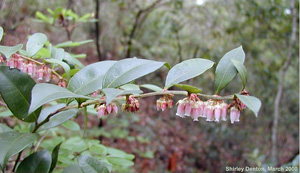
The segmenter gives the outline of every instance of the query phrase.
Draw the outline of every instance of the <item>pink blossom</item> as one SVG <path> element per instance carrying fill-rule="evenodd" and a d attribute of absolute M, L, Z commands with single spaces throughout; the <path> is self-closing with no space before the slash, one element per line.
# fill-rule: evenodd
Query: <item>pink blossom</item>
<path fill-rule="evenodd" d="M 98 110 L 98 118 L 100 118 L 105 115 L 106 107 L 105 105 L 102 105 L 97 108 Z"/>
<path fill-rule="evenodd" d="M 183 100 L 179 100 L 178 103 L 178 105 L 176 115 L 183 118 L 184 117 L 185 109 L 185 104 Z"/>
<path fill-rule="evenodd" d="M 213 121 L 214 119 L 214 111 L 212 106 L 207 106 L 206 113 L 206 119 L 207 117 L 206 121 Z"/>
<path fill-rule="evenodd" d="M 239 111 L 238 110 L 237 108 L 233 107 L 231 109 L 230 115 L 230 119 L 232 124 L 237 120 Z"/>
<path fill-rule="evenodd" d="M 221 117 L 221 106 L 218 104 L 214 106 L 214 117 L 216 122 L 220 122 L 219 121 Z"/>
<path fill-rule="evenodd" d="M 192 115 L 191 114 L 191 111 L 193 107 L 193 102 L 191 101 L 187 101 L 187 103 L 185 105 L 185 114 L 183 115 L 188 116 Z"/>
<path fill-rule="evenodd" d="M 221 110 L 222 108 L 221 113 L 221 117 L 223 121 L 226 121 L 227 120 L 227 116 L 228 106 L 226 103 L 222 103 L 221 106 Z"/>

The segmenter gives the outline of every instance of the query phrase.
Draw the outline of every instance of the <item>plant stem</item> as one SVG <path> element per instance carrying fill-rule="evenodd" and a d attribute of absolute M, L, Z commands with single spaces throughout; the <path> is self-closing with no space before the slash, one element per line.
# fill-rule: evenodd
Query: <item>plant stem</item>
<path fill-rule="evenodd" d="M 29 61 L 31 61 L 37 64 L 42 66 L 46 64 L 41 62 L 40 62 L 25 56 L 17 54 L 19 55 L 17 56 L 21 56 L 20 57 Z M 51 69 L 51 72 L 56 75 L 59 79 L 63 79 L 64 78 L 55 71 L 56 70 Z"/>
<path fill-rule="evenodd" d="M 22 153 L 24 150 L 20 151 L 15 161 L 15 162 L 12 172 L 15 172 L 17 165 L 21 157 Z"/>
<path fill-rule="evenodd" d="M 87 129 L 87 124 L 88 120 L 87 115 L 87 107 L 84 107 L 84 129 L 82 137 L 84 137 Z"/>

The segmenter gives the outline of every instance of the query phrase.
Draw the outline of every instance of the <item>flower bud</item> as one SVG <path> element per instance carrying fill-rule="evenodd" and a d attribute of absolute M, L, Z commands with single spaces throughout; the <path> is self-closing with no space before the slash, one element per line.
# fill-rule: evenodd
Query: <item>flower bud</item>
<path fill-rule="evenodd" d="M 118 112 L 118 108 L 116 104 L 113 104 L 112 106 L 113 112 L 117 114 Z"/>
<path fill-rule="evenodd" d="M 162 102 L 159 98 L 156 102 L 156 107 L 158 112 L 162 107 L 162 104 L 161 106 Z"/>
<path fill-rule="evenodd" d="M 162 105 L 161 108 L 163 112 L 165 110 L 167 106 L 167 103 L 164 99 L 162 102 Z"/>
<path fill-rule="evenodd" d="M 170 99 L 167 101 L 168 107 L 168 108 L 172 108 L 173 106 L 173 101 L 174 100 Z"/>
<path fill-rule="evenodd" d="M 110 103 L 109 105 L 106 106 L 106 110 L 108 113 L 109 115 L 112 111 L 112 107 Z"/>

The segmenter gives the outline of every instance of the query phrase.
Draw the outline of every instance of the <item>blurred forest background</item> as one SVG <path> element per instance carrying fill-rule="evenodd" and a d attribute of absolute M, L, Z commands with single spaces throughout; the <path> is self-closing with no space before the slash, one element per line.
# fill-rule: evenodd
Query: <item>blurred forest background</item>
<path fill-rule="evenodd" d="M 206 58 L 216 62 L 228 51 L 241 45 L 246 53 L 245 65 L 249 74 L 247 88 L 249 93 L 261 99 L 262 107 L 257 118 L 247 108 L 242 114 L 241 121 L 233 125 L 228 122 L 224 123 L 207 123 L 202 119 L 198 122 L 193 122 L 189 119 L 182 119 L 175 116 L 175 108 L 160 112 L 156 111 L 155 102 L 158 96 L 141 100 L 141 111 L 136 114 L 128 114 L 121 112 L 117 115 L 108 116 L 100 121 L 93 114 L 89 116 L 89 129 L 87 133 L 90 138 L 100 138 L 103 144 L 121 149 L 136 156 L 132 172 L 224 172 L 226 166 L 272 166 L 292 165 L 299 157 L 299 61 L 298 57 L 299 41 L 299 2 L 295 0 L 141 0 L 53 0 L 49 1 L 41 0 L 0 0 L 0 24 L 4 29 L 6 34 L 2 41 L 2 45 L 13 45 L 26 42 L 28 35 L 38 32 L 45 33 L 53 44 L 70 40 L 75 41 L 93 39 L 95 42 L 74 48 L 68 48 L 70 52 L 87 54 L 86 58 L 81 60 L 85 65 L 102 60 L 117 60 L 129 57 L 135 57 L 169 62 L 172 65 L 191 58 Z M 47 8 L 54 10 L 58 7 L 71 9 L 80 16 L 92 12 L 97 22 L 80 23 L 75 26 L 70 26 L 72 31 L 68 33 L 64 27 L 57 23 L 53 25 L 37 22 L 36 17 L 37 10 L 47 15 Z M 189 81 L 188 84 L 200 87 L 205 94 L 213 94 L 214 70 L 210 70 L 200 77 Z M 137 81 L 137 83 L 151 83 L 159 85 L 164 83 L 167 71 L 162 69 L 157 72 Z M 220 95 L 226 95 L 238 92 L 242 83 L 238 77 Z M 83 121 L 83 116 L 77 116 L 77 122 Z M 175 97 L 176 101 L 181 97 Z"/>

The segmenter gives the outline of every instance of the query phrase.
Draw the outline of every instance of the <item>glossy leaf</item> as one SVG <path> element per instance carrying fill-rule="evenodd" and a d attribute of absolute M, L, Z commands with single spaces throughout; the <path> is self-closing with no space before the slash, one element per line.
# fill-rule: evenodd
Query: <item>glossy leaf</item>
<path fill-rule="evenodd" d="M 74 47 L 89 43 L 93 42 L 93 40 L 85 40 L 83 41 L 77 42 L 69 41 L 57 44 L 57 45 L 54 46 L 58 48 L 63 47 Z"/>
<path fill-rule="evenodd" d="M 37 122 L 39 123 L 46 119 L 50 113 L 54 112 L 61 108 L 66 106 L 66 104 L 62 104 L 64 103 L 60 104 L 59 104 L 43 108 L 41 111 L 40 115 Z"/>
<path fill-rule="evenodd" d="M 57 59 L 45 59 L 46 62 L 56 64 L 60 64 L 58 65 L 62 66 L 68 77 L 69 79 L 70 75 L 70 66 L 66 63 Z"/>
<path fill-rule="evenodd" d="M 32 95 L 31 104 L 29 109 L 29 113 L 33 112 L 34 111 L 41 106 L 49 102 L 60 99 L 65 98 L 84 98 L 89 99 L 89 97 L 84 96 L 76 94 L 75 94 L 64 88 L 51 84 L 44 83 L 40 83 L 35 85 L 32 90 Z"/>
<path fill-rule="evenodd" d="M 149 60 L 133 58 L 129 58 L 118 61 L 117 63 L 116 63 L 108 70 L 103 79 L 103 83 L 102 84 L 103 88 L 114 88 L 122 85 L 134 80 L 138 78 L 146 75 L 158 69 L 163 66 L 166 62 L 161 62 Z"/>
<path fill-rule="evenodd" d="M 200 93 L 202 90 L 196 87 L 190 85 L 184 84 L 177 84 L 173 85 L 175 86 L 184 90 L 185 90 L 190 93 Z"/>
<path fill-rule="evenodd" d="M 0 133 L 8 132 L 13 131 L 14 131 L 14 130 L 4 124 L 1 124 L 0 122 Z"/>
<path fill-rule="evenodd" d="M 247 96 L 243 95 L 235 94 L 237 98 L 241 100 L 240 101 L 246 105 L 250 110 L 252 110 L 255 115 L 258 116 L 258 113 L 260 109 L 262 103 L 261 102 L 259 99 L 253 96 Z"/>
<path fill-rule="evenodd" d="M 243 89 L 244 89 L 247 82 L 247 71 L 244 65 L 239 61 L 232 59 L 231 60 L 239 74 L 241 78 L 243 85 Z"/>
<path fill-rule="evenodd" d="M 77 114 L 78 110 L 79 109 L 73 108 L 75 109 L 71 109 L 64 111 L 60 112 L 56 114 L 52 117 L 50 118 L 49 122 L 46 123 L 40 127 L 37 131 L 41 131 L 49 129 L 57 126 L 67 121 L 72 118 Z"/>
<path fill-rule="evenodd" d="M 139 94 L 143 92 L 140 90 L 123 90 L 111 88 L 106 88 L 101 90 L 105 93 L 106 99 L 106 104 L 109 104 L 112 100 L 118 96 L 122 95 L 135 94 Z"/>
<path fill-rule="evenodd" d="M 51 50 L 51 57 L 52 59 L 56 59 L 60 61 L 62 61 L 63 60 L 65 56 L 65 52 L 64 49 L 60 48 L 58 48 L 52 47 Z"/>
<path fill-rule="evenodd" d="M 32 57 L 33 56 L 43 47 L 47 40 L 47 36 L 44 34 L 40 33 L 36 33 L 29 37 L 29 38 L 26 45 L 26 50 L 29 57 Z"/>
<path fill-rule="evenodd" d="M 215 80 L 215 93 L 217 94 L 231 82 L 237 73 L 237 71 L 231 60 L 232 59 L 233 59 L 242 63 L 243 65 L 245 58 L 245 54 L 243 50 L 242 46 L 239 47 L 234 49 L 226 53 L 221 59 L 218 64 L 216 68 L 215 75 L 216 75 Z"/>
<path fill-rule="evenodd" d="M 160 87 L 152 84 L 142 84 L 144 85 L 140 85 L 140 87 L 144 88 L 158 92 L 162 91 L 164 90 Z"/>
<path fill-rule="evenodd" d="M 9 158 L 14 155 L 21 151 L 31 144 L 37 139 L 38 135 L 36 134 L 28 133 L 10 132 L 6 132 L 4 133 L 0 133 L 0 158 L 0 166 L 3 172 L 4 172 L 5 168 L 5 166 Z"/>
<path fill-rule="evenodd" d="M 1 46 L 0 44 L 0 53 L 2 53 L 6 58 L 10 58 L 12 54 L 13 54 L 20 50 L 23 46 L 22 44 L 17 44 L 19 45 L 11 46 Z"/>
<path fill-rule="evenodd" d="M 4 101 L 5 101 L 8 107 L 13 114 L 19 119 L 28 122 L 34 122 L 38 119 L 40 111 L 37 106 L 34 113 L 33 111 L 29 114 L 28 115 L 28 110 L 30 105 L 31 95 L 30 96 L 31 91 L 35 84 L 34 80 L 28 75 L 16 69 L 10 69 L 9 67 L 1 66 L 0 67 L 0 92 Z"/>
<path fill-rule="evenodd" d="M 56 166 L 58 158 L 59 152 L 60 147 L 62 143 L 59 143 L 53 150 L 51 156 L 52 159 L 50 168 L 49 172 L 52 172 Z"/>
<path fill-rule="evenodd" d="M 80 165 L 74 164 L 71 165 L 64 169 L 62 173 L 83 173 L 83 172 L 79 166 Z"/>
<path fill-rule="evenodd" d="M 138 85 L 134 84 L 127 84 L 120 86 L 121 89 L 126 90 L 140 90 L 140 87 Z"/>
<path fill-rule="evenodd" d="M 82 69 L 73 76 L 70 80 L 68 85 L 68 89 L 73 92 L 77 94 L 86 95 L 91 93 L 97 90 L 102 88 L 102 84 L 103 78 L 108 69 L 114 64 L 117 62 L 115 61 L 101 61 L 103 62 L 98 62 L 87 66 Z"/>
<path fill-rule="evenodd" d="M 165 88 L 170 88 L 171 86 L 195 77 L 203 73 L 207 70 L 213 66 L 214 62 L 211 61 L 206 59 L 198 58 L 194 58 L 196 59 L 192 59 L 186 60 L 176 65 L 169 71 L 167 76 L 166 79 Z"/>
<path fill-rule="evenodd" d="M 36 172 L 45 173 L 49 172 L 51 164 L 51 155 L 49 151 L 45 150 L 40 150 L 42 151 L 38 151 L 30 155 L 21 162 L 18 167 L 16 173 L 34 173 Z"/>
<path fill-rule="evenodd" d="M 3 38 L 4 32 L 3 28 L 0 26 L 0 43 L 2 39 Z"/>
<path fill-rule="evenodd" d="M 79 131 L 80 129 L 80 127 L 76 122 L 72 121 L 66 121 L 66 122 L 62 124 L 62 126 L 73 131 Z"/>
<path fill-rule="evenodd" d="M 86 173 L 108 173 L 110 172 L 105 163 L 102 162 L 97 159 L 90 156 L 83 155 L 78 157 L 77 156 L 78 162 L 78 164 L 83 172 Z"/>

